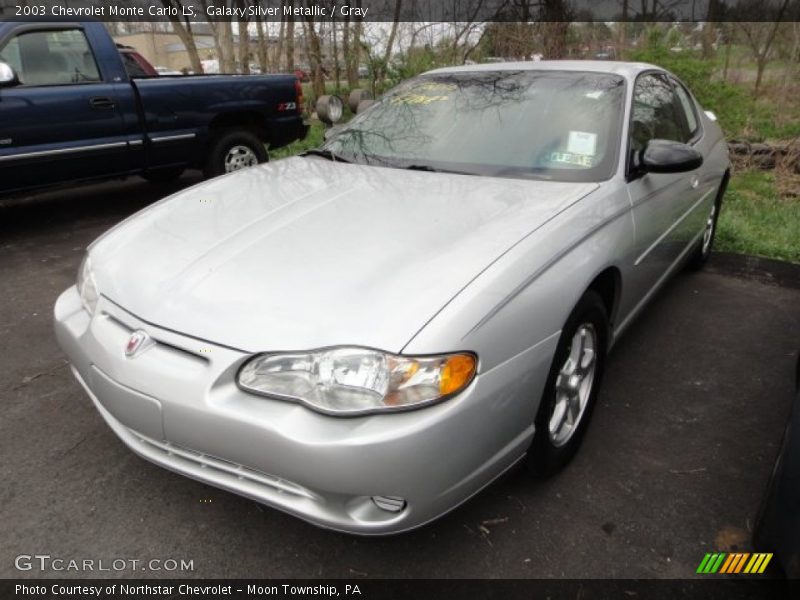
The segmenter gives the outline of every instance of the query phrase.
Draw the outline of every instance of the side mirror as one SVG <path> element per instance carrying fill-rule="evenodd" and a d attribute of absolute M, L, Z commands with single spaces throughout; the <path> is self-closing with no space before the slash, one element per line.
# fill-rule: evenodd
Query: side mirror
<path fill-rule="evenodd" d="M 13 86 L 18 84 L 19 82 L 18 76 L 11 66 L 4 62 L 0 62 L 0 87 L 8 87 Z"/>
<path fill-rule="evenodd" d="M 660 139 L 654 139 L 649 141 L 643 151 L 641 151 L 637 165 L 641 171 L 656 173 L 678 173 L 691 171 L 700 167 L 704 161 L 701 154 L 689 145 L 678 142 Z"/>

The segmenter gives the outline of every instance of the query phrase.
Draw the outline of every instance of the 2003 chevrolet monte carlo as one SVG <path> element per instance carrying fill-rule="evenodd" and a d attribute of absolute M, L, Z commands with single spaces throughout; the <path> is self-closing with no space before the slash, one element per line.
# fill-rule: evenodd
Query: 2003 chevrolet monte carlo
<path fill-rule="evenodd" d="M 319 150 L 226 175 L 161 200 L 118 225 L 90 245 L 75 285 L 62 294 L 55 305 L 56 333 L 77 377 L 110 427 L 135 453 L 166 468 L 288 512 L 321 526 L 358 534 L 391 534 L 423 525 L 460 504 L 521 460 L 537 475 L 551 474 L 568 463 L 586 432 L 610 347 L 667 277 L 688 262 L 698 267 L 708 258 L 730 163 L 720 128 L 675 77 L 651 65 L 607 62 L 542 62 L 449 68 L 430 72 L 401 85 L 334 131 Z"/>

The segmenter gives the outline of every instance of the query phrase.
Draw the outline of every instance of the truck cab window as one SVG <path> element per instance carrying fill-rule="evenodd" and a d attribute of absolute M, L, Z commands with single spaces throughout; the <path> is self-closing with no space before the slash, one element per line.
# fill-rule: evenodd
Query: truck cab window
<path fill-rule="evenodd" d="M 77 84 L 89 82 L 97 82 L 101 80 L 98 68 L 93 55 L 83 32 L 79 30 L 55 30 L 24 33 L 12 39 L 0 52 L 3 57 L 16 71 L 22 84 L 35 86 Z"/>

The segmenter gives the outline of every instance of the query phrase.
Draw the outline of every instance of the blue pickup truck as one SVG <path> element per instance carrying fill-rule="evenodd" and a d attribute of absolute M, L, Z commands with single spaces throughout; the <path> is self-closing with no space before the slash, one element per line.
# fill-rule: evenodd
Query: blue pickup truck
<path fill-rule="evenodd" d="M 201 168 L 208 178 L 268 160 L 266 146 L 275 149 L 305 136 L 302 89 L 294 75 L 208 76 L 132 78 L 114 41 L 100 22 L 38 22 L 0 21 L 0 195 L 66 183 L 140 175 L 158 182 L 178 177 L 186 168 Z"/>

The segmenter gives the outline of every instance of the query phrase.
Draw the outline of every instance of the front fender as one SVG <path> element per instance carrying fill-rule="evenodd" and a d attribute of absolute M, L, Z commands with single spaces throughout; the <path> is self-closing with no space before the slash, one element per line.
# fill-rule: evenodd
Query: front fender
<path fill-rule="evenodd" d="M 500 258 L 440 311 L 404 348 L 402 352 L 411 354 L 440 352 L 455 349 L 473 350 L 480 357 L 480 371 L 488 370 L 524 352 L 560 331 L 569 314 L 598 273 L 609 267 L 622 263 L 632 250 L 634 242 L 634 229 L 628 197 L 622 185 L 607 185 L 578 202 Z"/>

